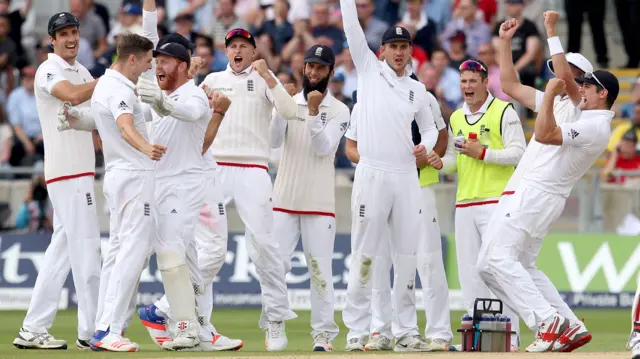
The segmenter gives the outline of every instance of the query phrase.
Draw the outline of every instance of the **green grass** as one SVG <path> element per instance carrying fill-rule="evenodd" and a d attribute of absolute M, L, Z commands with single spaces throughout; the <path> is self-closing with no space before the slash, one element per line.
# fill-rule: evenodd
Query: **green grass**
<path fill-rule="evenodd" d="M 49 332 L 58 338 L 67 340 L 70 346 L 69 350 L 61 351 L 18 350 L 11 344 L 21 325 L 25 311 L 0 311 L 0 320 L 2 324 L 0 331 L 0 359 L 19 358 L 75 358 L 86 357 L 105 358 L 117 355 L 113 353 L 90 353 L 77 351 L 74 346 L 77 334 L 77 326 L 76 311 L 66 310 L 58 312 L 55 323 Z M 580 317 L 584 317 L 586 324 L 593 334 L 593 341 L 580 351 L 601 352 L 623 352 L 630 330 L 630 310 L 585 310 L 575 312 Z M 257 327 L 260 311 L 255 309 L 220 309 L 215 311 L 212 320 L 220 332 L 230 337 L 244 339 L 245 345 L 240 352 L 222 353 L 215 353 L 215 356 L 228 356 L 269 354 L 264 349 L 264 334 Z M 287 332 L 289 344 L 283 356 L 297 354 L 309 355 L 311 347 L 310 326 L 310 311 L 298 311 L 299 318 L 287 322 Z M 141 352 L 128 354 L 141 358 L 205 356 L 214 356 L 209 353 L 180 353 L 162 352 L 153 343 L 140 322 L 134 319 L 133 323 L 126 333 L 127 337 L 141 345 Z M 340 312 L 336 312 L 336 319 L 341 331 L 334 344 L 334 353 L 344 353 L 346 330 L 343 325 Z M 460 343 L 459 334 L 454 331 L 459 328 L 461 312 L 453 312 L 451 317 L 454 334 L 454 343 Z M 533 336 L 523 324 L 521 351 L 533 340 Z M 424 329 L 424 314 L 420 311 L 419 315 L 421 331 Z"/>

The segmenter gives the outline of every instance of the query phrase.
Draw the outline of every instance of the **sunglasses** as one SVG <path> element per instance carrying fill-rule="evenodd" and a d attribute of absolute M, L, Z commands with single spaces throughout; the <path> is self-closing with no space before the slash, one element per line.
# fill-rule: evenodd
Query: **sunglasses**
<path fill-rule="evenodd" d="M 488 72 L 484 65 L 474 60 L 467 60 L 460 65 L 459 70 L 460 71 L 477 71 Z"/>
<path fill-rule="evenodd" d="M 247 30 L 243 29 L 233 29 L 226 34 L 225 40 L 229 40 L 230 38 L 238 36 L 241 37 L 248 39 L 250 39 L 252 36 Z"/>
<path fill-rule="evenodd" d="M 590 72 L 586 72 L 585 74 L 585 78 L 587 79 L 591 79 L 596 81 L 596 82 L 601 88 L 606 89 L 606 88 L 599 80 L 595 75 L 594 73 Z"/>

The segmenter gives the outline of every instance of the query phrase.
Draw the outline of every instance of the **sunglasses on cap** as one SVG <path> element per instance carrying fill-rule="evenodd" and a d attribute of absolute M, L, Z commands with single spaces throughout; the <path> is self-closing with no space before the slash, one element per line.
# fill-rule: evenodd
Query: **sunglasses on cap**
<path fill-rule="evenodd" d="M 599 80 L 594 73 L 590 72 L 586 72 L 584 76 L 587 79 L 591 79 L 596 81 L 596 82 L 601 88 L 606 89 L 606 88 Z"/>
<path fill-rule="evenodd" d="M 467 60 L 460 65 L 459 70 L 460 71 L 481 71 L 486 73 L 488 71 L 487 70 L 484 65 L 474 60 Z"/>
<path fill-rule="evenodd" d="M 234 37 L 242 37 L 247 39 L 251 39 L 253 37 L 252 36 L 247 30 L 243 29 L 233 29 L 226 34 L 225 40 L 229 41 L 228 40 Z"/>

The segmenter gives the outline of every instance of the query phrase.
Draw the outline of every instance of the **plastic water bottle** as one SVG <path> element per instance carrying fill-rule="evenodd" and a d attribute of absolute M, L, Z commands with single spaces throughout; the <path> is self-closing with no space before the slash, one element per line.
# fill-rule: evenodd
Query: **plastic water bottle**
<path fill-rule="evenodd" d="M 472 328 L 473 330 L 473 318 L 468 314 L 464 314 L 461 320 L 461 330 L 470 330 L 467 332 L 461 332 L 462 338 L 462 351 L 473 351 L 474 334 Z"/>
<path fill-rule="evenodd" d="M 481 339 L 478 346 L 477 351 L 486 352 L 491 352 L 492 337 L 493 337 L 491 332 L 481 332 L 480 335 Z M 479 324 L 479 330 L 494 330 L 495 317 L 489 314 L 483 314 L 481 320 Z"/>
<path fill-rule="evenodd" d="M 493 351 L 498 352 L 504 352 L 508 345 L 505 348 L 506 337 L 506 333 L 507 317 L 501 314 L 496 314 L 496 329 L 500 333 L 495 333 L 494 336 L 493 347 Z"/>
<path fill-rule="evenodd" d="M 505 352 L 510 352 L 511 344 L 511 319 L 509 316 L 505 316 L 506 320 L 506 324 L 505 329 L 507 333 L 506 332 L 505 341 Z"/>

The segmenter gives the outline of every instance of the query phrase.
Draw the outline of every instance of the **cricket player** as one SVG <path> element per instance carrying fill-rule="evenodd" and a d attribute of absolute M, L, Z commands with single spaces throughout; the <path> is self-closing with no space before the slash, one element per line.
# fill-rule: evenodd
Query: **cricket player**
<path fill-rule="evenodd" d="M 335 217 L 335 172 L 334 159 L 339 143 L 349 124 L 350 114 L 347 106 L 332 96 L 327 87 L 335 66 L 335 56 L 331 48 L 323 45 L 315 45 L 308 49 L 304 57 L 303 80 L 303 90 L 294 96 L 297 106 L 296 116 L 289 121 L 276 112 L 270 126 L 270 148 L 284 148 L 274 187 L 274 236 L 281 250 L 286 272 L 291 271 L 291 257 L 300 238 L 311 278 L 311 322 L 314 351 L 333 351 L 332 342 L 338 334 L 339 329 L 334 320 L 334 300 L 332 263 L 336 228 Z"/>
<path fill-rule="evenodd" d="M 387 245 L 387 239 L 382 236 L 383 231 L 389 226 L 393 263 L 395 275 L 392 299 L 394 311 L 392 333 L 396 340 L 395 351 L 428 351 L 432 349 L 421 337 L 417 328 L 414 286 L 418 245 L 413 236 L 420 231 L 423 204 L 420 198 L 420 184 L 415 172 L 416 157 L 427 156 L 437 141 L 437 131 L 424 86 L 410 78 L 406 69 L 411 57 L 411 36 L 405 28 L 393 26 L 383 34 L 381 52 L 386 60 L 380 61 L 368 47 L 363 30 L 360 25 L 354 0 L 340 0 L 345 34 L 358 75 L 358 141 L 360 160 L 356 168 L 352 197 L 352 247 L 346 306 L 343 312 L 343 319 L 349 330 L 347 337 L 347 350 L 363 350 L 365 341 L 369 334 L 372 287 L 371 273 L 373 263 L 380 247 Z M 415 117 L 423 140 L 418 146 L 413 145 L 409 129 Z"/>
<path fill-rule="evenodd" d="M 419 176 L 426 207 L 423 223 L 427 228 L 421 231 L 417 262 L 419 274 L 423 285 L 425 313 L 427 320 L 425 331 L 425 337 L 431 340 L 432 351 L 448 351 L 452 336 L 449 313 L 449 305 L 448 286 L 442 260 L 442 252 L 435 200 L 432 188 L 428 186 L 438 180 L 438 172 L 434 168 L 427 164 L 427 157 L 416 159 L 416 165 L 419 169 Z M 389 274 L 391 267 L 390 248 L 382 246 L 377 257 L 373 273 L 374 277 L 370 337 L 364 348 L 365 351 L 383 351 L 392 349 L 391 319 L 393 309 L 389 306 L 391 293 Z M 446 149 L 448 134 L 437 100 L 428 92 L 429 101 L 439 133 L 438 140 L 434 148 L 439 154 L 444 155 Z M 357 112 L 354 105 L 351 122 L 347 132 L 346 153 L 349 159 L 355 163 L 359 163 L 359 155 L 357 149 Z M 421 139 L 415 120 L 412 124 L 412 135 L 414 144 L 419 144 Z"/>
<path fill-rule="evenodd" d="M 640 284 L 638 284 L 633 304 L 632 311 L 632 328 L 629 340 L 626 348 L 632 352 L 632 359 L 640 359 Z"/>
<path fill-rule="evenodd" d="M 240 216 L 246 227 L 247 244 L 249 255 L 255 266 L 261 286 L 263 311 L 259 323 L 260 328 L 265 330 L 265 345 L 268 351 L 281 351 L 288 345 L 284 321 L 296 318 L 296 314 L 289 307 L 284 265 L 277 243 L 273 237 L 273 212 L 271 179 L 268 173 L 269 145 L 269 125 L 274 106 L 282 117 L 290 119 L 296 116 L 297 104 L 268 68 L 264 60 L 253 61 L 257 54 L 255 38 L 245 29 L 232 29 L 225 37 L 226 53 L 229 63 L 226 70 L 208 75 L 202 84 L 215 91 L 223 93 L 231 99 L 232 103 L 218 131 L 211 149 L 221 168 L 220 177 L 226 204 L 233 200 Z"/>
<path fill-rule="evenodd" d="M 35 79 L 35 92 L 37 109 L 43 133 L 45 156 L 45 177 L 49 194 L 54 210 L 54 232 L 39 271 L 28 310 L 21 329 L 13 342 L 14 346 L 23 349 L 67 349 L 67 342 L 55 338 L 47 332 L 53 323 L 64 283 L 71 268 L 78 301 L 78 339 L 75 346 L 79 349 L 89 349 L 89 341 L 93 333 L 98 300 L 100 269 L 100 237 L 95 205 L 94 181 L 95 171 L 95 153 L 91 133 L 76 131 L 59 132 L 57 115 L 64 102 L 86 106 L 93 93 L 96 83 L 86 68 L 76 61 L 80 37 L 78 19 L 70 13 L 63 12 L 53 15 L 49 20 L 47 30 L 54 50 L 39 67 Z"/>
<path fill-rule="evenodd" d="M 456 239 L 456 251 L 459 279 L 465 305 L 469 314 L 473 315 L 475 298 L 491 298 L 491 293 L 480 277 L 475 266 L 482 243 L 482 238 L 506 185 L 525 150 L 526 143 L 519 117 L 511 104 L 493 97 L 488 91 L 487 67 L 478 59 L 470 59 L 460 65 L 460 84 L 465 103 L 462 108 L 453 113 L 450 120 L 450 127 L 454 138 L 450 138 L 445 157 L 441 161 L 431 162 L 433 167 L 447 173 L 458 172 L 458 185 L 456 197 L 455 229 Z M 506 307 L 504 312 L 511 317 L 512 328 L 518 335 L 512 336 L 511 351 L 518 351 L 519 320 L 513 309 Z M 477 139 L 471 138 L 470 133 L 476 133 Z"/>
<path fill-rule="evenodd" d="M 570 325 L 566 333 L 571 335 L 574 340 L 563 336 L 558 341 L 558 345 L 569 342 L 585 344 L 592 338 L 583 322 L 578 318 L 564 301 L 553 284 L 547 276 L 535 266 L 542 241 L 541 237 L 528 239 L 529 245 L 519 258 L 522 265 L 529 273 L 545 299 L 563 316 L 569 320 Z M 585 72 L 593 72 L 593 67 L 589 61 L 580 54 L 570 53 L 565 55 L 569 66 L 553 66 L 559 61 L 558 57 L 565 54 L 559 54 L 547 63 L 552 72 L 557 68 L 556 75 L 565 81 L 567 90 L 554 99 L 554 114 L 557 124 L 570 123 L 577 121 L 579 114 L 579 110 L 576 106 L 580 104 L 582 98 L 579 92 L 579 87 L 573 78 L 584 77 Z M 510 43 L 519 25 L 516 19 L 506 21 L 502 24 L 499 32 L 501 45 L 499 51 L 502 89 L 510 96 L 522 103 L 533 111 L 538 112 L 542 103 L 544 93 L 535 89 L 521 84 L 517 77 L 512 59 Z M 491 219 L 499 221 L 508 213 L 509 202 L 513 201 L 513 195 L 522 177 L 526 173 L 541 149 L 546 146 L 536 141 L 535 134 L 526 149 L 521 160 L 506 187 L 496 210 Z M 546 24 L 548 33 L 554 35 L 555 19 L 549 18 Z M 483 246 L 493 239 L 484 237 Z M 565 347 L 564 351 L 570 351 L 576 348 Z M 580 337 L 581 341 L 576 341 L 574 337 Z"/>
<path fill-rule="evenodd" d="M 135 84 L 142 73 L 151 69 L 153 44 L 150 40 L 136 34 L 125 34 L 119 39 L 117 48 L 118 60 L 99 80 L 91 100 L 91 110 L 103 144 L 106 172 L 104 182 L 104 194 L 110 210 L 110 257 L 115 258 L 115 262 L 108 274 L 100 278 L 108 284 L 100 301 L 104 301 L 102 316 L 97 319 L 96 332 L 91 342 L 93 346 L 103 350 L 119 352 L 133 352 L 139 349 L 138 344 L 123 340 L 121 334 L 125 327 L 126 314 L 132 297 L 137 296 L 138 281 L 155 238 L 155 203 L 154 196 L 155 184 L 154 161 L 159 161 L 166 151 L 165 146 L 149 144 L 144 116 L 135 92 Z"/>
<path fill-rule="evenodd" d="M 537 252 L 541 244 L 538 239 L 545 236 L 550 226 L 561 214 L 566 200 L 575 184 L 591 167 L 607 146 L 611 132 L 610 122 L 614 114 L 610 109 L 619 94 L 619 82 L 614 75 L 606 71 L 587 72 L 584 77 L 576 81 L 582 85 L 580 92 L 582 99 L 579 116 L 576 122 L 557 125 L 554 113 L 555 97 L 563 93 L 571 93 L 564 80 L 552 79 L 547 86 L 535 125 L 535 140 L 544 145 L 538 152 L 518 185 L 512 198 L 502 210 L 505 215 L 491 221 L 485 234 L 486 242 L 481 251 L 477 265 L 483 279 L 496 296 L 509 306 L 515 309 L 530 329 L 537 330 L 537 338 L 526 350 L 530 352 L 571 351 L 589 342 L 590 336 L 583 326 L 574 325 L 546 300 L 530 273 L 520 261 L 524 252 Z M 554 12 L 545 12 L 545 26 L 550 37 L 548 41 L 556 72 L 571 73 L 570 68 L 559 40 L 550 24 L 555 22 L 559 15 Z"/>

